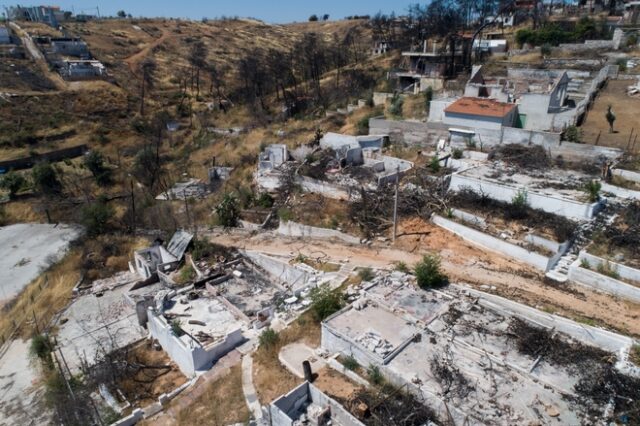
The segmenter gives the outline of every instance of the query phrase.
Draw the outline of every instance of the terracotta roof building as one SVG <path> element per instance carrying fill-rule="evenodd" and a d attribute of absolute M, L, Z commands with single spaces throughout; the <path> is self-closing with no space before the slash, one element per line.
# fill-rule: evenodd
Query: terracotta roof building
<path fill-rule="evenodd" d="M 450 105 L 444 109 L 443 123 L 454 126 L 463 126 L 473 128 L 500 129 L 503 125 L 510 127 L 514 125 L 517 117 L 517 104 L 501 102 L 492 99 L 486 98 L 463 97 Z"/>

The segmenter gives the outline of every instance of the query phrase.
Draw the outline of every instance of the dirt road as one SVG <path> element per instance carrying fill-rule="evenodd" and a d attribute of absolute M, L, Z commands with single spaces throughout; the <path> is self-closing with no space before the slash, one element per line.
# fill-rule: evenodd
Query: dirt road
<path fill-rule="evenodd" d="M 403 262 L 409 266 L 417 262 L 425 253 L 436 252 L 441 256 L 443 268 L 452 282 L 469 285 L 477 289 L 489 292 L 550 312 L 591 324 L 601 325 L 626 334 L 640 336 L 640 305 L 577 286 L 567 285 L 549 285 L 544 283 L 542 274 L 515 261 L 470 245 L 460 238 L 429 223 L 420 220 L 402 223 L 399 230 L 400 236 L 394 245 L 366 246 L 350 246 L 338 241 L 305 240 L 285 238 L 269 233 L 253 235 L 232 234 L 219 232 L 210 235 L 212 241 L 222 245 L 257 251 L 274 255 L 296 255 L 300 253 L 312 257 L 323 257 L 328 260 L 349 262 L 355 265 L 379 268 L 392 267 L 398 262 Z"/>

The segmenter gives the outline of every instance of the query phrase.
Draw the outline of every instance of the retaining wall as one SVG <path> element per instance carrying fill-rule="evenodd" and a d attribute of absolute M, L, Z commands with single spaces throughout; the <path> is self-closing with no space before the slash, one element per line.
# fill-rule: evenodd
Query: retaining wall
<path fill-rule="evenodd" d="M 550 259 L 537 253 L 529 251 L 523 248 L 486 234 L 471 228 L 436 215 L 432 217 L 433 223 L 453 233 L 474 244 L 498 253 L 518 260 L 528 264 L 546 273 Z"/>
<path fill-rule="evenodd" d="M 618 273 L 621 278 L 639 282 L 640 284 L 640 270 L 624 265 L 614 262 L 608 261 L 600 257 L 590 254 L 585 251 L 581 251 L 579 255 L 579 260 L 585 260 L 589 262 L 590 266 L 597 269 L 600 265 L 609 263 L 608 264 L 610 268 Z"/>
<path fill-rule="evenodd" d="M 280 282 L 290 287 L 294 293 L 300 291 L 310 284 L 315 281 L 314 275 L 280 260 L 257 252 L 249 251 L 242 253 L 254 263 Z"/>
<path fill-rule="evenodd" d="M 612 175 L 621 177 L 624 179 L 635 182 L 640 183 L 640 173 L 637 172 L 620 169 L 613 169 L 612 171 Z"/>
<path fill-rule="evenodd" d="M 61 161 L 65 159 L 75 158 L 83 155 L 88 149 L 87 145 L 84 144 L 76 146 L 57 150 L 41 154 L 39 154 L 28 157 L 5 161 L 0 161 L 0 169 L 11 170 L 17 170 L 31 168 L 37 163 L 42 161 L 53 162 Z"/>
<path fill-rule="evenodd" d="M 589 220 L 603 207 L 599 202 L 587 204 L 572 200 L 540 194 L 535 192 L 527 192 L 528 203 L 531 208 L 542 210 L 546 212 L 578 220 Z M 496 200 L 510 203 L 522 188 L 506 184 L 500 183 L 473 177 L 469 177 L 456 173 L 451 176 L 450 191 L 459 191 L 464 188 L 470 188 L 476 192 L 483 193 Z"/>
<path fill-rule="evenodd" d="M 356 237 L 334 230 L 309 226 L 290 221 L 284 223 L 281 221 L 277 232 L 281 235 L 291 237 L 313 238 L 328 239 L 338 239 L 350 244 L 360 244 L 360 239 Z"/>
<path fill-rule="evenodd" d="M 133 410 L 132 414 L 117 421 L 110 424 L 110 426 L 132 426 L 142 420 L 144 416 L 143 410 L 138 408 Z"/>
<path fill-rule="evenodd" d="M 440 123 L 429 124 L 421 122 L 401 121 L 388 120 L 383 117 L 378 117 L 369 119 L 369 134 L 387 134 L 392 143 L 397 143 L 418 146 L 435 146 L 439 139 L 448 139 L 448 128 Z"/>
<path fill-rule="evenodd" d="M 588 345 L 597 347 L 610 352 L 618 352 L 631 346 L 633 342 L 631 338 L 605 330 L 576 322 L 556 315 L 550 314 L 528 306 L 494 295 L 475 290 L 468 287 L 464 287 L 451 285 L 478 297 L 479 304 L 484 307 L 500 312 L 515 316 L 527 322 L 564 333 L 581 342 Z"/>
<path fill-rule="evenodd" d="M 303 176 L 299 176 L 298 181 L 304 190 L 308 192 L 320 194 L 328 198 L 339 200 L 349 200 L 349 192 L 344 188 L 322 181 Z"/>
<path fill-rule="evenodd" d="M 601 183 L 602 187 L 601 188 L 604 193 L 608 192 L 613 194 L 617 197 L 628 199 L 633 199 L 640 200 L 640 191 L 631 190 L 603 182 Z"/>
<path fill-rule="evenodd" d="M 569 279 L 577 284 L 592 288 L 593 289 L 630 300 L 640 304 L 640 288 L 627 284 L 623 282 L 588 269 L 582 268 L 579 259 L 569 267 Z"/>

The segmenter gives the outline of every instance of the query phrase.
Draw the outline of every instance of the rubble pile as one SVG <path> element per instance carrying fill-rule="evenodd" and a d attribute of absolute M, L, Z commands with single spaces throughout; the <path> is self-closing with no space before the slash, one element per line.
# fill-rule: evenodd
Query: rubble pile
<path fill-rule="evenodd" d="M 394 346 L 389 342 L 381 337 L 380 334 L 373 330 L 371 330 L 363 334 L 356 338 L 356 342 L 359 343 L 368 350 L 381 356 L 385 357 L 389 354 L 394 351 Z"/>

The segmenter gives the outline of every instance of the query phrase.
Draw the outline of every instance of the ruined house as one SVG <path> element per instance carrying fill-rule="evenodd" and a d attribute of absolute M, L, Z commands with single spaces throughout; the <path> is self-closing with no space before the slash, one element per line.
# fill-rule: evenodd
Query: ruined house
<path fill-rule="evenodd" d="M 425 40 L 418 49 L 401 53 L 404 61 L 401 71 L 393 73 L 392 77 L 397 78 L 402 91 L 416 94 L 425 91 L 429 86 L 434 90 L 441 90 L 444 86 L 444 81 L 448 78 L 455 77 L 457 73 L 463 70 L 471 47 L 470 38 L 458 37 L 449 42 L 445 41 Z"/>
<path fill-rule="evenodd" d="M 343 426 L 363 426 L 363 424 L 346 410 L 336 401 L 329 397 L 314 385 L 308 382 L 304 382 L 286 394 L 279 397 L 270 404 L 267 412 L 272 426 L 291 426 L 301 424 L 306 424 L 322 426 L 328 425 Z"/>
<path fill-rule="evenodd" d="M 52 52 L 60 55 L 67 56 L 71 56 L 85 58 L 90 56 L 89 50 L 87 44 L 83 41 L 79 39 L 75 38 L 53 38 L 50 40 L 51 48 Z"/>
<path fill-rule="evenodd" d="M 161 281 L 163 276 L 177 269 L 194 235 L 182 230 L 177 230 L 166 247 L 166 249 L 160 240 L 156 240 L 153 245 L 147 248 L 134 252 L 134 262 L 130 265 L 130 269 L 135 272 L 144 280 L 150 279 L 156 273 Z"/>
<path fill-rule="evenodd" d="M 60 71 L 61 76 L 67 80 L 86 80 L 107 77 L 106 67 L 99 61 L 95 60 L 67 60 L 63 61 L 59 71 Z"/>

